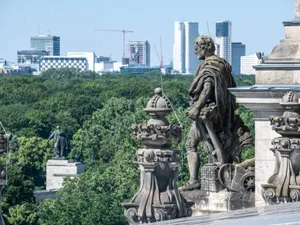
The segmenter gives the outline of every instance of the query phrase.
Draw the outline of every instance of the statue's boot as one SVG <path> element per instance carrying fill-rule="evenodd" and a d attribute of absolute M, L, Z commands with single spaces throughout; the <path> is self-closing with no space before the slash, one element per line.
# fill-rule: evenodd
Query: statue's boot
<path fill-rule="evenodd" d="M 200 188 L 200 184 L 198 176 L 199 168 L 200 165 L 199 160 L 200 162 L 199 157 L 197 152 L 189 152 L 187 156 L 188 163 L 189 167 L 190 177 L 189 181 L 183 186 L 179 188 L 182 191 L 186 191 L 190 190 L 199 189 Z"/>

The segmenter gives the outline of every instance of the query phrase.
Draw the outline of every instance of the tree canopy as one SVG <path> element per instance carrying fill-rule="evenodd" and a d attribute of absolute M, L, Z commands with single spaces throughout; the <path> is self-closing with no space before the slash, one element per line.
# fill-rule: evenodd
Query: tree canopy
<path fill-rule="evenodd" d="M 129 200 L 137 190 L 139 183 L 139 172 L 135 162 L 135 153 L 141 144 L 131 138 L 131 124 L 146 121 L 148 117 L 143 110 L 149 98 L 153 96 L 154 89 L 162 84 L 164 92 L 171 102 L 175 110 L 169 117 L 170 122 L 183 124 L 184 139 L 173 146 L 181 151 L 181 165 L 179 177 L 179 182 L 183 184 L 188 178 L 188 171 L 184 143 L 191 121 L 184 115 L 189 103 L 187 91 L 194 76 L 170 75 L 163 75 L 163 83 L 159 74 L 150 73 L 143 75 L 99 75 L 90 71 L 82 72 L 70 69 L 53 69 L 44 72 L 39 76 L 22 76 L 16 77 L 0 76 L 0 119 L 6 130 L 14 134 L 11 144 L 11 152 L 2 156 L 1 160 L 2 164 L 8 161 L 8 183 L 5 187 L 3 193 L 2 211 L 8 224 L 74 225 L 95 224 L 116 225 L 126 224 L 121 203 Z M 46 140 L 58 124 L 67 133 L 71 148 L 69 157 L 84 162 L 87 171 L 72 180 L 67 178 L 64 182 L 64 186 L 58 193 L 58 198 L 44 201 L 40 212 L 32 191 L 45 188 L 45 165 L 48 159 L 53 156 L 52 145 L 46 145 Z M 236 112 L 252 130 L 254 126 L 251 112 L 240 106 Z M 240 75 L 235 77 L 238 85 L 252 85 L 254 81 L 253 76 L 246 76 Z M 246 159 L 253 155 L 253 149 L 248 149 L 242 156 Z M 205 164 L 206 156 L 201 147 L 199 151 Z"/>

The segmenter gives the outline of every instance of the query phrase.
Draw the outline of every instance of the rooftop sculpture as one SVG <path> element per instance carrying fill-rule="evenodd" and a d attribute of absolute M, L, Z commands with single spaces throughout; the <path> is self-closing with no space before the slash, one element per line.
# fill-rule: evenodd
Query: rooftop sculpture
<path fill-rule="evenodd" d="M 291 91 L 288 91 L 282 98 L 281 104 L 286 110 L 282 116 L 271 116 L 270 121 L 273 130 L 274 130 L 283 137 L 277 137 L 272 140 L 273 147 L 270 150 L 274 153 L 276 160 L 274 173 L 269 179 L 267 184 L 262 184 L 262 194 L 264 199 L 268 204 L 272 204 L 289 202 L 300 201 L 300 129 L 300 105 L 298 96 Z"/>
<path fill-rule="evenodd" d="M 191 206 L 194 204 L 186 201 L 179 192 L 177 187 L 178 169 L 180 164 L 179 151 L 171 149 L 172 142 L 176 140 L 180 140 L 182 137 L 181 127 L 179 125 L 169 124 L 169 122 L 165 117 L 172 112 L 171 104 L 164 96 L 161 88 L 156 88 L 154 96 L 148 101 L 147 106 L 144 110 L 151 116 L 146 124 L 134 124 L 132 127 L 134 138 L 140 140 L 145 147 L 137 150 L 137 160 L 141 171 L 140 188 L 130 202 L 122 204 L 125 209 L 125 215 L 131 224 L 148 223 L 190 216 L 192 215 Z"/>
<path fill-rule="evenodd" d="M 215 55 L 215 45 L 212 39 L 208 36 L 200 36 L 195 41 L 194 45 L 196 54 L 199 60 L 203 60 L 197 70 L 193 81 L 189 90 L 189 94 L 191 98 L 190 107 L 187 112 L 187 116 L 193 120 L 186 145 L 190 177 L 189 181 L 180 189 L 183 191 L 188 191 L 201 188 L 207 191 L 217 192 L 221 189 L 227 188 L 232 189 L 231 179 L 237 179 L 234 183 L 240 183 L 240 179 L 247 170 L 249 166 L 254 166 L 254 160 L 245 164 L 242 164 L 240 169 L 232 165 L 233 162 L 237 163 L 241 162 L 240 154 L 243 149 L 252 145 L 251 135 L 249 129 L 245 126 L 240 118 L 234 112 L 237 106 L 234 96 L 227 89 L 231 87 L 236 87 L 231 71 L 231 66 L 226 60 Z M 198 177 L 200 162 L 197 147 L 202 140 L 204 144 L 204 149 L 208 154 L 209 163 L 202 168 L 201 184 Z M 240 174 L 235 176 L 224 178 L 230 174 Z M 234 189 L 244 189 L 236 187 Z M 215 180 L 211 183 L 209 180 Z"/>

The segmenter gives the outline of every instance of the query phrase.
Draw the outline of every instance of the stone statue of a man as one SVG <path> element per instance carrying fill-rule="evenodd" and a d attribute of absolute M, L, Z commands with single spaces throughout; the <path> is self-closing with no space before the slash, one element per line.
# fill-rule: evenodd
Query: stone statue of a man
<path fill-rule="evenodd" d="M 66 134 L 59 129 L 59 126 L 57 126 L 55 131 L 50 135 L 47 141 L 47 145 L 51 139 L 54 139 L 54 145 L 53 149 L 56 155 L 55 159 L 56 158 L 63 158 L 67 156 L 68 152 L 68 144 L 66 136 Z"/>
<path fill-rule="evenodd" d="M 236 87 L 231 71 L 231 66 L 226 60 L 215 55 L 215 45 L 212 39 L 208 36 L 199 36 L 194 43 L 195 53 L 199 60 L 203 60 L 196 71 L 194 79 L 189 90 L 189 94 L 191 99 L 190 107 L 186 113 L 188 117 L 194 121 L 191 127 L 186 144 L 188 164 L 189 165 L 190 179 L 180 190 L 192 190 L 200 187 L 198 175 L 200 163 L 197 147 L 200 141 L 204 141 L 204 150 L 208 153 L 209 163 L 213 163 L 219 166 L 226 163 L 231 163 L 235 161 L 239 162 L 241 147 L 251 142 L 251 136 L 247 127 L 244 127 L 243 122 L 234 113 L 237 106 L 233 95 L 227 89 L 231 87 Z"/>

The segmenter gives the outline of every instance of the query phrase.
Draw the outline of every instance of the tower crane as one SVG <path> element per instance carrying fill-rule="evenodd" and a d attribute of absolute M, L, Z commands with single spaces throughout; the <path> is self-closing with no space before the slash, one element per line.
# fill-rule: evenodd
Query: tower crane
<path fill-rule="evenodd" d="M 123 34 L 123 50 L 122 57 L 125 58 L 125 39 L 126 33 L 130 33 L 134 32 L 129 30 L 125 30 L 109 29 L 95 29 L 95 31 L 100 31 L 115 32 L 122 32 Z"/>
<path fill-rule="evenodd" d="M 160 56 L 157 49 L 155 45 L 154 44 L 154 48 L 156 52 L 156 54 L 160 63 L 160 68 L 163 68 L 163 62 L 162 47 L 162 40 L 160 36 Z"/>

